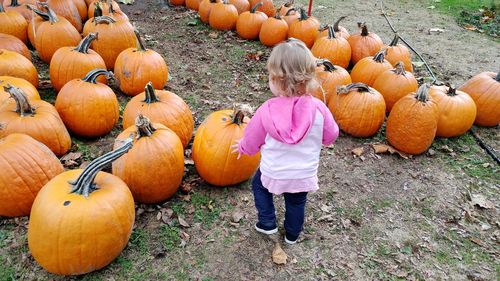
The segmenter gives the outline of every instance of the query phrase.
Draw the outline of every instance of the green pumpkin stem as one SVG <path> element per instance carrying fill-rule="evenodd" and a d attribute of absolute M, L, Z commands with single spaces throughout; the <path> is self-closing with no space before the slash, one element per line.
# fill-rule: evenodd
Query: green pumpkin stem
<path fill-rule="evenodd" d="M 393 47 L 391 46 L 396 46 L 398 43 L 399 39 L 399 35 L 397 33 L 395 34 L 393 39 L 389 45 L 389 46 Z"/>
<path fill-rule="evenodd" d="M 429 99 L 429 92 L 430 86 L 427 82 L 419 87 L 415 96 L 416 99 L 421 102 L 426 103 Z"/>
<path fill-rule="evenodd" d="M 344 86 L 341 86 L 337 88 L 337 94 L 347 94 L 350 92 L 355 90 L 359 92 L 365 92 L 369 93 L 374 94 L 374 93 L 370 87 L 366 84 L 361 82 L 355 82 L 357 83 L 352 83 L 348 85 Z"/>
<path fill-rule="evenodd" d="M 316 63 L 317 66 L 323 66 L 325 71 L 332 72 L 333 72 L 337 69 L 336 68 L 333 63 L 332 63 L 327 59 L 319 59 L 321 60 L 317 60 Z"/>
<path fill-rule="evenodd" d="M 393 71 L 396 73 L 394 74 L 401 75 L 406 75 L 406 72 L 404 67 L 404 63 L 402 61 L 398 61 L 395 66 L 395 69 Z"/>
<path fill-rule="evenodd" d="M 95 84 L 97 83 L 96 79 L 101 75 L 106 75 L 106 77 L 108 80 L 113 78 L 113 73 L 104 69 L 94 69 L 87 73 L 85 77 L 81 79 L 83 80 L 82 81 Z"/>
<path fill-rule="evenodd" d="M 373 58 L 373 60 L 379 63 L 383 63 L 385 59 L 385 56 L 387 52 L 387 49 L 386 48 L 382 48 Z"/>
<path fill-rule="evenodd" d="M 98 188 L 94 181 L 99 171 L 112 162 L 119 158 L 126 153 L 132 148 L 133 144 L 133 139 L 134 138 L 130 137 L 125 140 L 123 145 L 119 148 L 103 155 L 93 160 L 82 172 L 77 179 L 73 182 L 69 182 L 72 186 L 71 193 L 75 193 L 83 196 L 87 198 L 92 192 L 98 189 Z"/>
<path fill-rule="evenodd" d="M 306 20 L 310 17 L 307 14 L 306 10 L 302 8 L 300 8 L 300 16 L 299 20 L 304 21 L 302 20 Z"/>
<path fill-rule="evenodd" d="M 156 92 L 152 84 L 152 82 L 148 82 L 146 86 L 145 87 L 145 99 L 142 101 L 148 104 L 154 103 L 156 102 L 160 102 L 160 99 L 157 97 Z"/>
<path fill-rule="evenodd" d="M 343 16 L 341 17 L 334 23 L 333 27 L 335 32 L 339 32 L 340 31 L 339 28 L 340 21 L 341 21 L 347 17 L 348 16 Z"/>
<path fill-rule="evenodd" d="M 98 33 L 89 33 L 86 37 L 82 39 L 79 43 L 74 49 L 74 50 L 84 54 L 88 54 L 88 52 L 91 42 L 98 39 Z"/>
<path fill-rule="evenodd" d="M 334 26 L 329 25 L 327 26 L 328 32 L 328 39 L 334 39 L 336 38 L 335 31 L 333 27 Z"/>
<path fill-rule="evenodd" d="M 101 17 L 96 17 L 94 18 L 94 22 L 97 24 L 103 24 L 101 23 L 108 24 L 115 23 L 116 21 L 116 20 L 109 16 L 99 16 Z"/>
<path fill-rule="evenodd" d="M 36 112 L 34 107 L 32 107 L 26 95 L 23 91 L 22 89 L 15 87 L 9 84 L 7 84 L 4 88 L 5 92 L 9 93 L 16 103 L 16 107 L 15 112 L 16 112 L 21 116 L 31 116 L 35 115 Z"/>
<path fill-rule="evenodd" d="M 148 50 L 147 49 L 144 44 L 140 35 L 139 31 L 136 29 L 134 29 L 134 32 L 137 40 L 137 44 L 138 46 L 137 50 L 140 51 L 144 52 Z"/>
<path fill-rule="evenodd" d="M 263 4 L 262 0 L 261 2 L 259 2 L 256 4 L 250 9 L 250 13 L 255 13 L 258 8 L 263 5 Z"/>
<path fill-rule="evenodd" d="M 296 10 L 295 8 L 292 8 L 290 9 L 286 12 L 285 16 L 290 16 L 290 15 L 293 11 L 295 14 Z"/>
<path fill-rule="evenodd" d="M 149 137 L 157 130 L 152 125 L 149 119 L 141 114 L 139 114 L 136 119 L 135 121 L 135 125 L 137 130 L 137 134 L 136 138 L 138 139 L 142 137 Z"/>

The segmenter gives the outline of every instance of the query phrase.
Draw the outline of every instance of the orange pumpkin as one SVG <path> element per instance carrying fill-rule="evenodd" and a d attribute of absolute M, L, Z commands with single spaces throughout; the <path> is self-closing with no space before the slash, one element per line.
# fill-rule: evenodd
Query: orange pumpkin
<path fill-rule="evenodd" d="M 292 9 L 288 9 L 287 13 L 284 15 L 282 15 L 283 19 L 287 22 L 288 26 L 289 26 L 294 22 L 299 20 L 300 18 L 300 12 L 299 12 L 294 8 L 290 8 Z M 281 13 L 280 14 L 281 16 Z"/>
<path fill-rule="evenodd" d="M 341 37 L 347 40 L 350 36 L 350 34 L 346 28 L 342 26 L 339 25 L 342 20 L 346 18 L 346 16 L 342 16 L 334 23 L 333 27 L 335 34 L 336 37 Z M 328 25 L 327 25 L 320 28 L 320 32 L 318 33 L 317 40 L 322 37 L 326 37 L 329 36 Z"/>
<path fill-rule="evenodd" d="M 267 18 L 267 15 L 262 12 L 256 11 L 258 7 L 262 6 L 262 2 L 258 2 L 250 11 L 242 13 L 239 17 L 236 24 L 236 30 L 239 36 L 245 39 L 252 40 L 258 39 L 261 27 L 263 23 Z"/>
<path fill-rule="evenodd" d="M 68 132 L 58 114 L 56 110 L 51 104 L 41 100 L 29 100 L 22 90 L 18 88 L 8 85 L 3 88 L 11 95 L 12 99 L 5 103 L 0 109 L 0 119 L 4 125 L 0 127 L 0 138 L 1 138 L 13 133 L 24 133 L 43 143 L 58 156 L 64 155 L 71 148 L 71 140 Z"/>
<path fill-rule="evenodd" d="M 82 21 L 78 7 L 75 1 L 61 0 L 48 0 L 45 2 L 39 4 L 45 5 L 54 11 L 54 15 L 56 14 L 61 17 L 67 20 L 78 32 L 82 31 L 84 21 Z"/>
<path fill-rule="evenodd" d="M 276 13 L 275 17 L 270 17 L 264 21 L 261 27 L 259 34 L 259 39 L 262 44 L 269 47 L 273 47 L 277 44 L 286 40 L 288 35 L 288 30 L 289 28 L 285 20 L 280 17 L 279 13 Z"/>
<path fill-rule="evenodd" d="M 373 87 L 383 95 L 386 104 L 386 108 L 387 112 L 390 112 L 394 104 L 401 98 L 409 94 L 417 91 L 418 85 L 417 81 L 411 72 L 406 72 L 402 61 L 395 65 L 395 69 L 383 71 L 375 80 Z"/>
<path fill-rule="evenodd" d="M 101 10 L 102 14 L 98 16 L 107 15 L 112 16 L 116 21 L 117 19 L 111 14 L 117 11 L 121 11 L 121 9 L 117 2 L 112 0 L 94 0 L 88 8 L 88 17 L 91 18 L 95 17 L 94 13 L 95 11 L 95 7 L 98 6 Z"/>
<path fill-rule="evenodd" d="M 348 134 L 357 137 L 369 137 L 377 133 L 383 124 L 385 117 L 385 103 L 382 95 L 374 89 L 363 83 L 353 83 L 346 86 L 342 86 L 338 91 L 338 96 L 334 99 L 330 100 L 328 106 L 334 116 L 336 121 L 341 129 Z"/>
<path fill-rule="evenodd" d="M 26 97 L 30 100 L 41 100 L 40 96 L 37 90 L 31 83 L 24 79 L 20 78 L 13 77 L 7 76 L 0 76 L 0 107 L 10 98 L 10 94 L 3 88 L 6 86 L 11 85 L 17 88 L 19 88 L 25 93 Z"/>
<path fill-rule="evenodd" d="M 72 80 L 84 77 L 88 72 L 97 68 L 106 68 L 105 63 L 101 56 L 94 51 L 89 49 L 91 42 L 98 39 L 97 33 L 90 33 L 75 47 L 62 47 L 55 52 L 51 60 L 50 67 L 50 78 L 53 86 L 56 91 L 60 91 L 65 84 Z M 104 76 L 100 76 L 98 81 L 105 84 L 107 81 Z"/>
<path fill-rule="evenodd" d="M 250 0 L 250 7 L 254 7 L 257 3 L 261 2 L 264 4 L 256 10 L 264 13 L 269 17 L 271 17 L 275 15 L 276 11 L 272 0 Z"/>
<path fill-rule="evenodd" d="M 27 8 L 28 5 L 35 5 L 37 1 L 31 0 L 27 1 L 9 0 L 5 0 L 3 4 L 6 11 L 11 12 L 16 12 L 20 14 L 24 17 L 26 21 L 30 21 L 31 20 L 33 16 L 31 12 Z"/>
<path fill-rule="evenodd" d="M 168 0 L 169 4 L 175 6 L 184 6 L 185 4 L 185 0 Z"/>
<path fill-rule="evenodd" d="M 346 69 L 349 65 L 351 57 L 351 49 L 349 44 L 346 39 L 340 37 L 336 37 L 335 32 L 332 26 L 328 26 L 329 33 L 328 37 L 322 37 L 316 40 L 311 50 L 314 56 L 318 58 L 323 58 L 327 59 L 333 63 L 342 67 Z"/>
<path fill-rule="evenodd" d="M 192 157 L 194 161 L 197 172 L 206 182 L 216 186 L 226 186 L 235 185 L 244 181 L 250 178 L 256 170 L 260 161 L 260 153 L 251 156 L 243 155 L 237 160 L 237 154 L 231 152 L 231 147 L 235 142 L 243 137 L 243 132 L 249 121 L 242 109 L 236 110 L 222 110 L 211 113 L 198 128 L 195 135 L 192 150 Z"/>
<path fill-rule="evenodd" d="M 467 132 L 472 126 L 476 117 L 477 110 L 475 102 L 469 95 L 450 86 L 441 85 L 443 86 L 434 85 L 430 87 L 429 93 L 431 97 L 435 102 L 439 109 L 439 118 L 437 127 L 436 136 L 441 137 L 454 137 L 459 136 Z"/>
<path fill-rule="evenodd" d="M 39 78 L 38 77 L 38 73 L 35 67 L 32 62 L 20 54 L 8 50 L 0 49 L 0 76 L 10 76 L 15 77 L 22 78 L 30 82 L 33 86 L 38 87 Z"/>
<path fill-rule="evenodd" d="M 92 32 L 99 33 L 99 40 L 92 42 L 91 47 L 94 50 L 102 57 L 105 62 L 107 69 L 113 69 L 116 59 L 122 51 L 136 46 L 136 38 L 133 27 L 129 21 L 117 21 L 108 16 L 95 17 L 92 23 L 89 19 L 84 27 L 83 34 L 85 36 Z"/>
<path fill-rule="evenodd" d="M 353 68 L 351 72 L 351 77 L 353 82 L 361 82 L 366 84 L 372 86 L 379 75 L 383 73 L 384 71 L 392 69 L 392 65 L 385 59 L 385 54 L 386 50 L 382 48 L 375 56 L 371 57 L 366 57 L 360 60 Z"/>
<path fill-rule="evenodd" d="M 404 65 L 405 70 L 409 72 L 413 72 L 413 66 L 411 61 L 411 57 L 409 49 L 405 46 L 401 44 L 398 43 L 399 37 L 400 36 L 396 34 L 394 38 L 391 43 L 387 46 L 386 45 L 387 53 L 385 57 L 394 67 L 398 62 L 402 61 Z"/>
<path fill-rule="evenodd" d="M 231 4 L 235 6 L 238 12 L 238 14 L 241 14 L 245 12 L 250 10 L 250 4 L 248 0 L 228 0 L 229 4 Z"/>
<path fill-rule="evenodd" d="M 186 147 L 192 136 L 194 125 L 192 113 L 188 105 L 178 96 L 171 92 L 163 90 L 155 90 L 152 84 L 148 83 L 145 88 L 144 92 L 132 98 L 125 107 L 123 114 L 123 127 L 127 128 L 134 125 L 137 114 L 141 114 L 149 118 L 152 122 L 161 124 L 173 130 L 179 137 L 184 147 Z"/>
<path fill-rule="evenodd" d="M 88 19 L 87 6 L 87 5 L 84 0 L 74 0 L 74 2 L 80 16 L 82 23 L 83 23 Z"/>
<path fill-rule="evenodd" d="M 209 25 L 213 28 L 219 30 L 231 30 L 235 29 L 238 18 L 238 12 L 235 6 L 231 4 L 229 4 L 227 0 L 222 0 L 222 1 L 214 5 L 210 13 L 209 20 Z"/>
<path fill-rule="evenodd" d="M 316 69 L 316 79 L 319 84 L 318 88 L 313 92 L 313 96 L 321 100 L 328 105 L 333 98 L 334 100 L 337 96 L 337 87 L 344 85 L 352 84 L 351 78 L 348 72 L 342 67 L 333 65 L 330 61 L 326 60 L 318 60 L 317 63 L 318 67 Z"/>
<path fill-rule="evenodd" d="M 304 9 L 300 9 L 300 14 L 301 14 L 300 18 L 289 26 L 288 35 L 289 38 L 295 38 L 300 40 L 304 42 L 308 48 L 312 48 L 318 33 L 319 33 L 318 28 L 319 30 L 320 25 L 319 21 L 314 17 L 309 17 Z"/>
<path fill-rule="evenodd" d="M 500 122 L 500 72 L 496 73 L 492 72 L 483 72 L 473 77 L 458 89 L 470 95 L 475 102 L 477 107 L 477 115 L 475 120 L 475 124 L 481 126 L 497 126 Z"/>
<path fill-rule="evenodd" d="M 426 151 L 431 145 L 434 139 L 436 133 L 439 116 L 439 109 L 435 102 L 429 96 L 429 84 L 425 84 L 420 86 L 416 93 L 412 93 L 405 96 L 395 103 L 389 115 L 386 126 L 386 137 L 390 144 L 400 151 L 405 153 L 417 155 Z"/>
<path fill-rule="evenodd" d="M 201 21 L 205 23 L 208 23 L 209 21 L 209 16 L 211 11 L 213 7 L 216 3 L 220 2 L 220 0 L 203 0 L 200 4 L 199 6 L 198 13 Z"/>
<path fill-rule="evenodd" d="M 203 0 L 185 0 L 185 4 L 187 8 L 193 10 L 197 11 L 199 10 L 199 6 L 202 1 Z"/>
<path fill-rule="evenodd" d="M 368 31 L 366 24 L 360 24 L 361 32 L 351 35 L 348 39 L 352 51 L 351 60 L 353 64 L 355 64 L 362 59 L 366 57 L 373 56 L 382 48 L 384 44 L 378 35 L 374 33 Z"/>
<path fill-rule="evenodd" d="M 119 105 L 115 94 L 112 89 L 105 85 L 96 81 L 97 77 L 101 75 L 106 75 L 108 79 L 113 75 L 104 69 L 97 69 L 90 71 L 83 79 L 74 79 L 65 84 L 57 96 L 55 106 L 67 128 L 74 133 L 80 136 L 87 137 L 96 137 L 104 135 L 111 131 L 117 122 L 119 117 Z"/>
<path fill-rule="evenodd" d="M 18 53 L 22 55 L 31 61 L 31 54 L 27 47 L 21 40 L 14 36 L 8 34 L 0 33 L 0 49 L 3 49 L 13 51 Z"/>
<path fill-rule="evenodd" d="M 15 11 L 5 11 L 4 6 L 0 2 L 0 33 L 8 34 L 18 38 L 24 43 L 27 43 L 27 23 L 24 17 L 19 13 Z"/>
<path fill-rule="evenodd" d="M 184 172 L 184 153 L 182 144 L 179 138 L 173 131 L 161 124 L 157 123 L 152 124 L 147 117 L 140 115 L 136 118 L 135 126 L 130 126 L 117 137 L 115 143 L 115 149 L 122 145 L 120 144 L 132 134 L 134 137 L 134 146 L 128 153 L 114 162 L 112 166 L 113 174 L 123 180 L 131 190 L 135 201 L 142 203 L 151 204 L 163 201 L 173 196 L 181 184 Z M 151 167 L 155 167 L 153 173 Z"/>
<path fill-rule="evenodd" d="M 28 246 L 33 257 L 44 269 L 51 273 L 61 275 L 78 275 L 101 269 L 113 261 L 127 245 L 134 224 L 135 216 L 134 201 L 131 193 L 127 186 L 122 180 L 115 176 L 101 171 L 105 167 L 128 151 L 132 145 L 132 139 L 128 139 L 120 148 L 95 159 L 83 170 L 79 169 L 67 171 L 56 176 L 43 187 L 38 194 L 33 204 L 30 216 L 28 231 Z"/>
<path fill-rule="evenodd" d="M 280 16 L 285 16 L 288 12 L 290 9 L 294 9 L 294 0 L 288 0 L 287 2 L 283 4 L 278 8 L 278 13 L 279 11 Z"/>
<path fill-rule="evenodd" d="M 0 175 L 0 200 L 3 202 L 0 205 L 0 216 L 5 216 L 12 217 L 29 215 L 34 200 L 39 190 L 51 179 L 65 170 L 53 152 L 44 145 L 27 135 L 13 133 L 0 140 L 0 165 L 2 172 Z"/>
<path fill-rule="evenodd" d="M 32 46 L 36 45 L 35 44 L 35 35 L 41 23 L 42 23 L 47 20 L 48 20 L 48 15 L 45 13 L 38 13 L 36 12 L 41 12 L 34 7 L 35 6 L 27 5 L 28 9 L 32 10 L 35 15 L 28 23 L 27 30 L 27 35 L 28 39 Z"/>
<path fill-rule="evenodd" d="M 147 83 L 151 82 L 156 89 L 163 89 L 168 81 L 168 67 L 162 56 L 158 53 L 150 49 L 147 49 L 142 41 L 139 32 L 135 31 L 137 39 L 137 47 L 124 50 L 117 58 L 115 64 L 115 75 L 116 83 L 122 92 L 130 96 L 134 96 L 142 92 Z"/>

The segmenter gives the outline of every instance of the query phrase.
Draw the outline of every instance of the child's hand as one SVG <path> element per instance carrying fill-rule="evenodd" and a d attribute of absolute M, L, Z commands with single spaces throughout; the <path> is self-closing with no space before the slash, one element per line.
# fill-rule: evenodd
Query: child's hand
<path fill-rule="evenodd" d="M 238 153 L 237 159 L 240 159 L 241 157 L 241 153 L 239 151 L 238 146 L 239 148 L 239 144 L 241 140 L 242 139 L 237 139 L 234 144 L 229 147 L 234 150 L 231 151 L 231 153 Z"/>

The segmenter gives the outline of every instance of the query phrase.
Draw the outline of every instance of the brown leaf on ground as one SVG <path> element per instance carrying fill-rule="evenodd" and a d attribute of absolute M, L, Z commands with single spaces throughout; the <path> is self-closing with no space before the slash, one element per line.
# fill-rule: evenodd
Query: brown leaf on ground
<path fill-rule="evenodd" d="M 218 34 L 217 32 L 210 32 L 208 36 L 213 39 L 217 39 L 219 35 Z"/>
<path fill-rule="evenodd" d="M 246 56 L 247 59 L 251 60 L 260 61 L 262 56 L 264 53 L 261 51 L 256 52 L 258 53 L 248 53 Z"/>
<path fill-rule="evenodd" d="M 193 182 L 183 182 L 181 185 L 180 189 L 182 193 L 187 194 L 191 193 L 193 191 L 194 187 L 194 186 Z"/>
<path fill-rule="evenodd" d="M 181 217 L 178 217 L 178 221 L 180 225 L 187 228 L 191 226 Z"/>
<path fill-rule="evenodd" d="M 491 201 L 487 200 L 485 196 L 480 194 L 472 194 L 471 197 L 471 201 L 472 205 L 476 205 L 482 208 L 489 209 L 495 208 L 495 206 Z"/>
<path fill-rule="evenodd" d="M 79 152 L 71 152 L 65 155 L 60 159 L 64 167 L 70 168 L 75 166 L 78 165 L 78 161 L 81 157 L 83 155 Z"/>
<path fill-rule="evenodd" d="M 354 148 L 351 152 L 353 155 L 354 153 L 354 155 L 359 157 L 360 156 L 364 153 L 364 148 L 362 147 L 356 147 L 358 148 Z"/>
<path fill-rule="evenodd" d="M 285 265 L 287 261 L 287 254 L 284 252 L 279 243 L 276 243 L 273 250 L 272 255 L 272 259 L 275 264 L 282 265 L 280 264 Z"/>
<path fill-rule="evenodd" d="M 408 159 L 409 157 L 407 154 L 399 151 L 393 147 L 389 145 L 383 144 L 371 144 L 371 145 L 374 150 L 375 154 L 388 153 L 392 154 L 396 153 L 401 157 L 405 159 Z"/>
<path fill-rule="evenodd" d="M 194 161 L 191 159 L 187 158 L 184 160 L 184 164 L 187 165 L 194 165 Z"/>
<path fill-rule="evenodd" d="M 232 214 L 231 219 L 231 221 L 234 223 L 239 223 L 240 221 L 244 216 L 244 214 L 238 211 L 236 211 Z"/>

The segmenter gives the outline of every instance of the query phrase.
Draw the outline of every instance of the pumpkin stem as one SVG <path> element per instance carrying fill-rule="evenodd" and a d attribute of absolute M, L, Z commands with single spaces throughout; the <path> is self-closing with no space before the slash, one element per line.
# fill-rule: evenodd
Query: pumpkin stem
<path fill-rule="evenodd" d="M 283 5 L 287 8 L 288 8 L 292 6 L 293 6 L 294 2 L 294 0 L 289 0 Z"/>
<path fill-rule="evenodd" d="M 279 11 L 276 11 L 275 16 L 274 14 L 274 18 L 279 20 L 282 19 Z"/>
<path fill-rule="evenodd" d="M 116 11 L 114 9 L 113 5 L 113 1 L 111 0 L 109 2 L 108 0 L 109 10 L 109 14 L 113 15 Z"/>
<path fill-rule="evenodd" d="M 343 16 L 341 17 L 334 23 L 333 27 L 335 32 L 339 32 L 340 31 L 339 28 L 340 21 L 341 21 L 347 17 L 348 16 Z"/>
<path fill-rule="evenodd" d="M 366 84 L 361 82 L 355 82 L 357 83 L 352 83 L 348 85 L 337 87 L 337 94 L 347 94 L 352 91 L 355 90 L 359 92 L 365 92 L 369 93 L 374 94 L 374 93 L 370 87 Z"/>
<path fill-rule="evenodd" d="M 495 80 L 498 82 L 500 82 L 500 71 L 499 71 L 496 76 Z"/>
<path fill-rule="evenodd" d="M 358 22 L 358 27 L 361 28 L 361 36 L 368 36 L 369 34 L 369 33 L 366 23 L 362 22 L 364 23 Z"/>
<path fill-rule="evenodd" d="M 451 97 L 459 95 L 456 92 L 456 88 L 452 85 L 449 83 L 447 83 L 445 84 L 448 89 L 447 90 L 446 94 Z"/>
<path fill-rule="evenodd" d="M 157 97 L 156 92 L 153 86 L 151 81 L 147 83 L 147 84 L 145 87 L 145 99 L 142 101 L 148 104 L 154 103 L 156 102 L 160 102 L 159 98 Z"/>
<path fill-rule="evenodd" d="M 21 6 L 18 2 L 18 0 L 11 0 L 11 5 L 10 3 L 9 7 L 16 7 Z"/>
<path fill-rule="evenodd" d="M 293 12 L 294 14 L 296 11 L 296 9 L 294 8 L 289 9 L 286 13 L 285 16 L 291 16 L 289 15 Z"/>
<path fill-rule="evenodd" d="M 307 14 L 306 10 L 302 8 L 300 8 L 300 16 L 299 20 L 306 20 L 310 17 Z"/>
<path fill-rule="evenodd" d="M 395 66 L 395 69 L 393 71 L 396 73 L 394 74 L 401 75 L 406 75 L 406 72 L 404 67 L 404 63 L 402 61 L 398 61 Z"/>
<path fill-rule="evenodd" d="M 87 73 L 85 77 L 81 79 L 83 80 L 82 81 L 95 84 L 97 83 L 96 80 L 98 76 L 102 75 L 106 75 L 106 77 L 108 80 L 113 78 L 114 77 L 112 72 L 104 69 L 94 69 Z"/>
<path fill-rule="evenodd" d="M 137 129 L 137 134 L 136 138 L 138 139 L 142 137 L 149 137 L 157 130 L 152 125 L 149 119 L 141 114 L 139 114 L 136 119 L 135 121 L 135 125 Z"/>
<path fill-rule="evenodd" d="M 75 47 L 74 50 L 84 54 L 88 54 L 88 50 L 90 45 L 92 42 L 93 41 L 98 39 L 98 33 L 89 33 L 88 35 L 79 42 L 78 46 Z"/>
<path fill-rule="evenodd" d="M 49 22 L 51 23 L 55 23 L 59 21 L 59 20 L 55 12 L 47 5 L 47 14 L 49 18 Z"/>
<path fill-rule="evenodd" d="M 136 29 L 134 29 L 134 31 L 137 41 L 137 43 L 139 47 L 137 49 L 138 51 L 142 51 L 143 52 L 147 51 L 147 49 L 144 44 L 140 35 L 139 31 Z"/>
<path fill-rule="evenodd" d="M 334 27 L 330 25 L 327 26 L 328 32 L 328 39 L 335 39 L 336 37 Z"/>
<path fill-rule="evenodd" d="M 4 88 L 5 92 L 9 93 L 16 103 L 16 107 L 15 112 L 17 112 L 21 117 L 26 116 L 31 116 L 35 115 L 35 108 L 32 107 L 27 97 L 23 91 L 22 89 L 13 86 L 9 84 L 7 84 Z"/>
<path fill-rule="evenodd" d="M 427 82 L 419 87 L 415 96 L 415 97 L 417 100 L 422 102 L 425 103 L 429 100 L 429 92 L 430 86 Z"/>
<path fill-rule="evenodd" d="M 32 10 L 34 13 L 42 18 L 42 20 L 47 21 L 49 21 L 49 15 L 46 13 L 41 11 L 30 5 L 27 5 L 28 9 Z"/>
<path fill-rule="evenodd" d="M 319 59 L 321 60 L 317 60 L 316 63 L 317 66 L 323 66 L 325 71 L 332 72 L 336 70 L 335 66 L 327 59 Z"/>
<path fill-rule="evenodd" d="M 107 24 L 115 23 L 116 21 L 116 20 L 109 16 L 101 16 L 93 19 L 96 24 L 100 24 L 104 23 Z"/>
<path fill-rule="evenodd" d="M 255 13 L 258 8 L 263 5 L 263 2 L 259 2 L 253 6 L 250 11 L 250 13 Z"/>
<path fill-rule="evenodd" d="M 114 161 L 126 153 L 132 148 L 133 144 L 133 139 L 134 138 L 130 137 L 123 141 L 124 143 L 121 147 L 117 149 L 107 153 L 93 160 L 82 172 L 74 182 L 69 182 L 72 186 L 71 193 L 75 193 L 83 196 L 87 198 L 92 192 L 98 189 L 94 181 L 99 171 L 100 171 L 106 166 L 110 163 Z"/>
<path fill-rule="evenodd" d="M 242 124 L 245 117 L 251 115 L 253 110 L 252 109 L 250 105 L 246 104 L 242 104 L 238 106 L 235 105 L 233 110 L 234 112 L 233 118 L 232 122 L 235 124 L 240 125 Z"/>
<path fill-rule="evenodd" d="M 391 46 L 396 46 L 398 43 L 399 39 L 399 35 L 397 34 L 395 34 L 393 39 L 389 45 L 389 46 L 393 47 Z"/>
<path fill-rule="evenodd" d="M 98 1 L 94 3 L 94 18 L 100 17 L 103 16 L 102 8 L 100 2 Z"/>
<path fill-rule="evenodd" d="M 385 58 L 386 52 L 387 54 L 387 50 L 386 48 L 382 48 L 373 58 L 373 60 L 379 63 L 383 63 Z"/>

